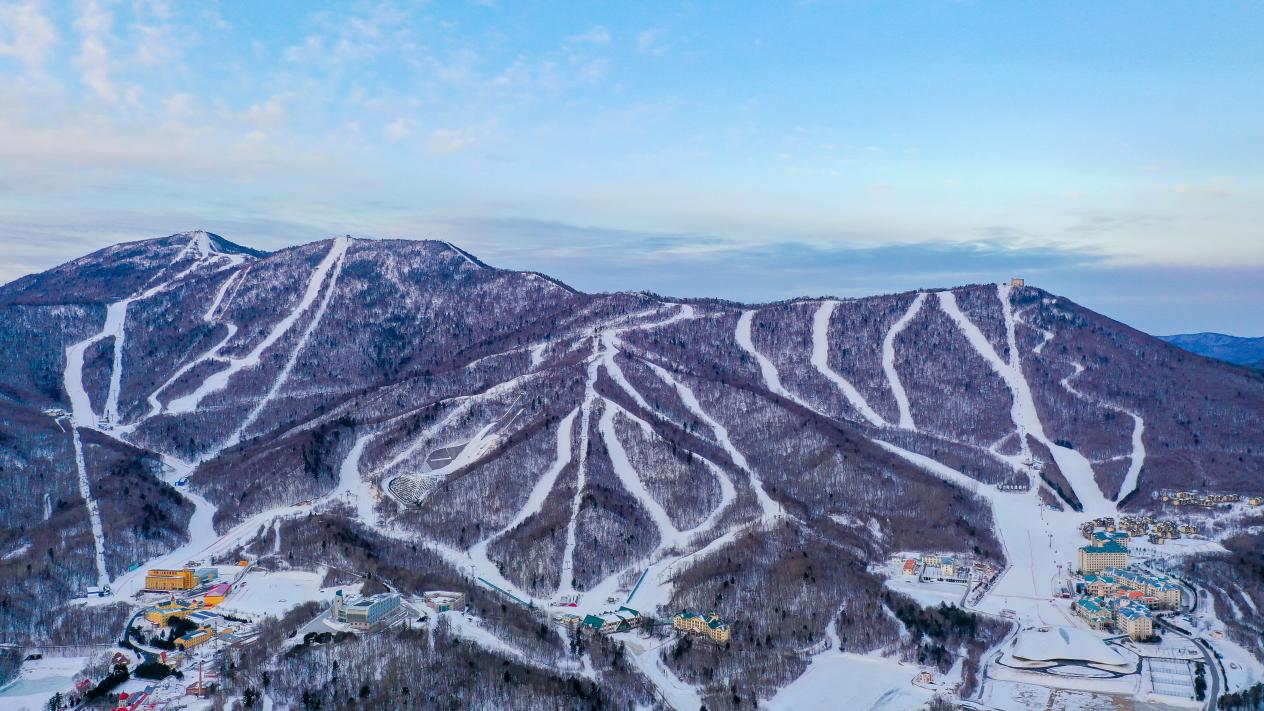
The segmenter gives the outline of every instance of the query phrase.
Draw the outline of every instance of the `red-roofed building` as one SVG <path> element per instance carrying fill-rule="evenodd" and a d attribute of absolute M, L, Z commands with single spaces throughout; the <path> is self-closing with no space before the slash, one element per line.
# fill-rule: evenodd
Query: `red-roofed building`
<path fill-rule="evenodd" d="M 213 586 L 205 593 L 203 601 L 205 607 L 213 607 L 223 602 L 224 600 L 231 591 L 231 585 L 228 583 L 220 583 Z"/>

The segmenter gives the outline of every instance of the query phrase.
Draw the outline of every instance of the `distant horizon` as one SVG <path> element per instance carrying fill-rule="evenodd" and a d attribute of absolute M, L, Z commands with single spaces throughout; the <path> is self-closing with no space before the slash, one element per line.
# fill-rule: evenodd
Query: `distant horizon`
<path fill-rule="evenodd" d="M 205 224 L 265 248 L 336 230 L 383 236 L 433 236 L 462 244 L 508 267 L 533 266 L 593 290 L 638 286 L 666 293 L 712 292 L 747 301 L 777 300 L 805 291 L 847 296 L 1021 275 L 1149 332 L 1216 331 L 1264 333 L 1264 273 L 1264 91 L 1264 3 L 1118 2 L 1088 5 L 956 2 L 860 3 L 566 5 L 488 0 L 427 4 L 397 1 L 228 4 L 14 0 L 0 16 L 0 164 L 0 278 L 39 269 L 102 245 L 145 235 L 157 225 Z"/>
<path fill-rule="evenodd" d="M 0 266 L 0 287 L 21 278 L 52 269 L 110 246 L 126 243 L 147 241 L 196 232 L 206 232 L 245 248 L 270 253 L 349 235 L 352 239 L 373 240 L 434 241 L 448 243 L 495 268 L 526 272 L 540 272 L 584 293 L 649 292 L 668 298 L 691 299 L 717 299 L 747 305 L 763 305 L 789 301 L 825 298 L 852 299 L 919 291 L 935 291 L 976 284 L 993 284 L 1006 282 L 1015 277 L 1022 278 L 1031 286 L 1068 299 L 1084 307 L 1156 337 L 1211 334 L 1239 338 L 1259 338 L 1259 335 L 1242 335 L 1207 329 L 1164 332 L 1145 329 L 1074 295 L 1047 286 L 1019 273 L 998 274 L 992 278 L 969 279 L 937 284 L 924 284 L 902 288 L 853 293 L 826 292 L 818 293 L 800 292 L 774 298 L 759 299 L 739 298 L 727 295 L 722 287 L 714 292 L 665 291 L 661 289 L 627 285 L 623 288 L 609 288 L 604 283 L 586 287 L 579 283 L 590 281 L 582 272 L 570 278 L 551 270 L 524 264 L 507 265 L 488 258 L 480 251 L 468 248 L 457 241 L 435 237 L 415 237 L 360 235 L 343 232 L 331 232 L 316 239 L 276 244 L 270 239 L 267 247 L 233 237 L 213 229 L 197 228 L 137 239 L 125 239 L 91 248 L 79 254 L 72 255 L 36 270 L 10 276 L 4 267 Z M 740 290 L 728 293 L 745 293 Z"/>

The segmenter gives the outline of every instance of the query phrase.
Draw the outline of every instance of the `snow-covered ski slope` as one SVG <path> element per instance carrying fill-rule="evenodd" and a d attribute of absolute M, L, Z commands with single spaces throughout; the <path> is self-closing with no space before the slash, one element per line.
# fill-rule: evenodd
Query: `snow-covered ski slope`
<path fill-rule="evenodd" d="M 529 366 L 499 380 L 443 398 L 450 405 L 439 419 L 382 446 L 394 415 L 357 428 L 349 451 L 342 456 L 334 489 L 308 502 L 275 507 L 250 515 L 219 535 L 212 526 L 215 507 L 196 493 L 184 492 L 195 507 L 188 545 L 141 566 L 171 565 L 236 549 L 275 528 L 282 519 L 349 507 L 355 520 L 388 536 L 414 537 L 418 534 L 397 528 L 377 482 L 424 460 L 438 432 L 461 431 L 462 451 L 444 466 L 425 473 L 437 479 L 457 476 L 502 452 L 507 441 L 524 426 L 518 419 L 534 390 L 567 355 L 585 377 L 582 399 L 567 403 L 548 461 L 530 473 L 524 501 L 466 549 L 417 538 L 458 568 L 542 606 L 550 602 L 517 587 L 487 555 L 488 546 L 540 513 L 568 466 L 576 467 L 575 492 L 567 502 L 558 595 L 578 597 L 578 612 L 602 612 L 608 598 L 623 594 L 627 575 L 645 571 L 635 605 L 652 611 L 671 602 L 677 573 L 736 541 L 741 533 L 774 525 L 787 514 L 723 422 L 742 432 L 729 413 L 709 412 L 702 402 L 718 402 L 698 364 L 672 360 L 637 336 L 697 319 L 737 315 L 736 331 L 723 324 L 724 347 L 749 355 L 758 367 L 760 381 L 750 386 L 775 407 L 789 401 L 827 419 L 835 419 L 811 404 L 822 395 L 794 390 L 811 387 L 778 372 L 778 367 L 755 347 L 751 333 L 757 309 L 656 302 L 642 311 L 625 311 L 542 343 L 536 334 L 511 346 Z M 1000 286 L 995 292 L 1003 313 L 1007 352 L 1003 356 L 948 292 L 918 293 L 897 320 L 869 344 L 872 372 L 890 388 L 899 415 L 888 420 L 874 410 L 856 385 L 830 365 L 830 325 L 840 305 L 836 300 L 813 301 L 810 350 L 802 356 L 825 379 L 824 386 L 865 427 L 857 429 L 891 454 L 988 502 L 1010 565 L 978 608 L 987 612 L 1015 609 L 1020 619 L 1035 624 L 1061 624 L 1066 610 L 1050 600 L 1056 570 L 1074 559 L 1078 523 L 1087 516 L 1113 512 L 1116 505 L 1099 491 L 1090 463 L 1079 453 L 1051 442 L 1043 428 L 1017 343 L 1010 288 Z M 916 371 L 897 372 L 896 361 L 907 362 L 899 334 L 928 318 L 947 319 L 1004 382 L 1014 401 L 1009 415 L 1024 450 L 1027 436 L 1048 447 L 1085 508 L 1085 514 L 1055 512 L 1041 505 L 1036 493 L 1007 493 L 887 440 L 920 435 L 912 413 L 924 403 L 910 401 Z M 147 398 L 149 410 L 141 420 L 161 414 L 177 417 L 206 412 L 207 397 L 226 388 L 236 374 L 260 364 L 266 350 L 286 338 L 284 352 L 268 355 L 278 374 L 253 395 L 252 407 L 223 443 L 225 447 L 266 432 L 268 407 L 284 397 L 290 375 L 337 298 L 351 240 L 336 238 L 307 278 L 302 296 L 244 358 L 220 356 L 238 331 L 238 325 L 220 320 L 237 289 L 247 288 L 250 275 L 241 269 L 211 283 L 197 317 L 223 326 L 226 333 L 210 351 L 192 354 Z M 619 433 L 629 423 L 653 441 L 666 418 L 658 412 L 658 398 L 671 399 L 675 419 L 697 418 L 689 426 L 711 454 L 691 453 L 719 482 L 719 503 L 680 528 L 651 489 Z M 614 482 L 643 509 L 658 540 L 652 550 L 605 577 L 576 590 L 575 557 L 583 531 L 581 512 L 590 492 L 590 450 L 608 457 Z M 212 243 L 194 239 L 183 258 L 200 257 L 197 263 L 108 308 L 101 331 L 67 349 L 64 380 L 70 399 L 83 496 L 96 516 L 77 429 L 98 427 L 98 415 L 83 384 L 84 356 L 90 346 L 112 337 L 120 355 L 128 304 L 134 304 L 197 269 L 240 265 L 241 255 L 215 255 Z M 697 699 L 697 693 L 665 670 L 656 651 L 647 650 L 632 659 L 668 698 Z M 221 361 L 226 367 L 202 380 L 193 391 L 164 405 L 160 394 L 205 361 Z M 117 422 L 117 391 L 127 364 L 117 354 L 102 415 L 115 403 L 113 435 L 126 439 L 137 424 Z M 1145 457 L 1142 418 L 1134 416 L 1132 461 L 1120 497 L 1134 489 Z M 114 581 L 115 601 L 140 588 L 142 576 L 133 571 Z M 98 519 L 93 524 L 101 581 L 107 581 L 103 553 L 106 545 Z M 737 522 L 723 514 L 743 495 L 748 507 Z M 487 411 L 517 397 L 525 399 L 487 422 Z M 197 465 L 167 458 L 171 471 L 186 476 Z M 986 454 L 1017 469 L 1023 455 Z M 1061 385 L 1081 398 L 1071 383 L 1078 367 Z M 465 267 L 486 269 L 463 254 Z M 841 663 L 831 655 L 818 669 Z M 1048 331 L 1040 349 L 1055 336 Z"/>
<path fill-rule="evenodd" d="M 274 325 L 267 335 L 245 356 L 226 359 L 227 367 L 210 375 L 192 392 L 170 402 L 167 409 L 173 414 L 183 414 L 195 411 L 204 398 L 225 388 L 233 376 L 243 370 L 258 366 L 262 355 L 292 328 L 317 299 L 326 276 L 346 251 L 351 240 L 345 237 L 339 237 L 331 241 L 330 249 L 313 272 L 300 301 L 292 311 Z"/>
<path fill-rule="evenodd" d="M 1103 495 L 1094 477 L 1091 465 L 1080 453 L 1052 442 L 1046 435 L 1039 417 L 1029 384 L 1023 374 L 1020 353 L 1016 343 L 1014 318 L 1010 297 L 1010 287 L 1003 285 L 997 287 L 1004 315 L 1009 358 L 1003 360 L 982 332 L 958 307 L 955 296 L 951 291 L 936 292 L 940 307 L 955 323 L 974 349 L 1005 382 L 1012 396 L 1011 417 L 1021 437 L 1020 446 L 1025 457 L 1031 457 L 1025 437 L 1030 435 L 1049 449 L 1086 511 L 1098 515 L 1107 515 L 1115 510 L 1114 504 Z"/>
<path fill-rule="evenodd" d="M 883 426 L 888 423 L 873 410 L 858 390 L 845 378 L 830 367 L 828 361 L 829 348 L 828 339 L 828 331 L 831 318 L 838 305 L 837 301 L 828 300 L 823 302 L 814 314 L 813 331 L 813 347 L 811 363 L 820 373 L 837 385 L 851 406 L 857 411 L 870 423 L 877 426 Z"/>

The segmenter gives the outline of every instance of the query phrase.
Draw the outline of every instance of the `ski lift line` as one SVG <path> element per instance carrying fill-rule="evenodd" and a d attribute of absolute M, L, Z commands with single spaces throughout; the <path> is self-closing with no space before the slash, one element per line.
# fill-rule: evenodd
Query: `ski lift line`
<path fill-rule="evenodd" d="M 625 604 L 630 604 L 649 571 L 649 566 L 643 570 L 643 571 L 626 599 Z"/>

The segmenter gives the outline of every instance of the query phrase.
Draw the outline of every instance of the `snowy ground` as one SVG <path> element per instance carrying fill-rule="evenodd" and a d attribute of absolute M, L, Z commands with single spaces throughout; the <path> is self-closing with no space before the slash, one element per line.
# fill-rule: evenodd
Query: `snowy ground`
<path fill-rule="evenodd" d="M 310 601 L 332 601 L 335 590 L 342 589 L 347 592 L 357 592 L 359 585 L 327 588 L 321 586 L 324 575 L 316 572 L 302 571 L 290 571 L 272 572 L 253 571 L 235 586 L 231 595 L 218 610 L 227 613 L 240 613 L 251 618 L 257 618 L 269 615 L 279 616 L 292 607 Z"/>
<path fill-rule="evenodd" d="M 90 658 L 77 656 L 67 657 L 47 656 L 43 659 L 26 661 L 22 665 L 17 678 L 0 690 L 0 707 L 8 711 L 19 711 L 23 709 L 38 711 L 43 710 L 50 696 L 59 691 L 65 692 L 73 687 L 75 675 L 88 664 Z"/>
<path fill-rule="evenodd" d="M 932 691 L 912 685 L 913 678 L 922 670 L 918 667 L 905 665 L 891 659 L 830 651 L 816 657 L 807 671 L 792 683 L 784 688 L 768 703 L 768 708 L 778 711 L 834 711 L 840 709 L 899 710 L 920 708 L 932 695 Z"/>

